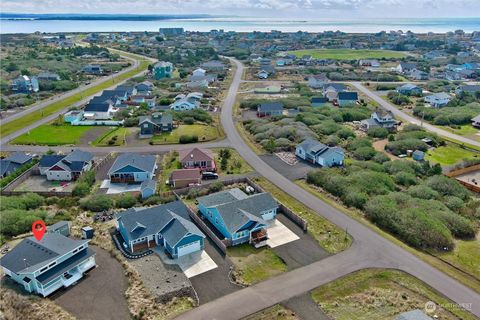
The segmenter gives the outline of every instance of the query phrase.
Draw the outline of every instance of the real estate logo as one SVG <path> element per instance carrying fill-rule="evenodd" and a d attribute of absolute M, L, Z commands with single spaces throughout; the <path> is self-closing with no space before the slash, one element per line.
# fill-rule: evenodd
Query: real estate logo
<path fill-rule="evenodd" d="M 46 227 L 45 223 L 41 220 L 37 220 L 32 223 L 32 231 L 36 239 L 39 241 L 41 240 L 46 231 Z"/>
<path fill-rule="evenodd" d="M 425 307 L 424 307 L 426 312 L 428 313 L 432 313 L 435 312 L 436 308 L 436 304 L 434 302 L 430 301 L 429 301 L 425 303 Z"/>

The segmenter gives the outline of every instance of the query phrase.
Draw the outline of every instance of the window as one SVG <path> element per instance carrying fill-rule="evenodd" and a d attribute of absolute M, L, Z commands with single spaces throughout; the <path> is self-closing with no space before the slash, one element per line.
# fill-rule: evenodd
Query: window
<path fill-rule="evenodd" d="M 218 218 L 216 218 L 215 221 L 216 224 L 218 224 Z"/>
<path fill-rule="evenodd" d="M 48 268 L 48 266 L 45 267 L 41 269 L 40 268 L 40 272 L 43 272 L 47 270 Z"/>

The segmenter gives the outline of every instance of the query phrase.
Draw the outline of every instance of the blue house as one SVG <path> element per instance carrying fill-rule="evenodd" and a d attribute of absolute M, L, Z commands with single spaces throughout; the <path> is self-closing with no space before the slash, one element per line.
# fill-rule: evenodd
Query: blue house
<path fill-rule="evenodd" d="M 116 214 L 117 228 L 124 241 L 124 247 L 131 252 L 140 252 L 151 248 L 158 247 L 162 248 L 173 258 L 178 258 L 204 249 L 204 244 L 205 236 L 190 219 L 187 208 L 183 202 L 179 201 L 175 201 L 170 203 L 149 208 L 133 208 Z"/>
<path fill-rule="evenodd" d="M 155 170 L 157 169 L 156 156 L 152 155 L 143 155 L 130 153 L 126 153 L 118 156 L 108 172 L 108 175 L 112 183 L 142 183 L 143 181 L 150 180 L 155 176 Z"/>
<path fill-rule="evenodd" d="M 401 94 L 410 96 L 411 95 L 422 95 L 423 90 L 419 87 L 415 85 L 411 84 L 405 84 L 396 88 L 396 91 Z"/>
<path fill-rule="evenodd" d="M 266 227 L 269 221 L 275 219 L 278 207 L 278 205 L 274 198 L 268 193 L 261 193 L 250 195 L 246 194 L 238 188 L 224 191 L 208 195 L 197 199 L 199 209 L 203 217 L 209 220 L 212 225 L 227 239 L 231 241 L 232 245 L 236 245 L 244 243 L 250 243 L 257 247 L 266 245 L 267 235 Z"/>
<path fill-rule="evenodd" d="M 156 193 L 156 181 L 154 180 L 146 180 L 142 182 L 140 186 L 140 191 L 142 199 L 144 199 L 148 198 Z"/>
<path fill-rule="evenodd" d="M 340 166 L 343 165 L 344 157 L 344 152 L 342 148 L 338 147 L 330 147 L 312 139 L 306 139 L 296 147 L 296 151 L 295 152 L 296 156 L 306 161 L 326 167 Z"/>
<path fill-rule="evenodd" d="M 257 108 L 257 117 L 274 116 L 279 116 L 283 115 L 283 103 L 279 102 L 268 102 L 260 104 Z"/>
<path fill-rule="evenodd" d="M 145 138 L 152 137 L 156 133 L 169 132 L 173 130 L 173 118 L 171 114 L 163 113 L 154 113 L 150 116 L 143 116 L 139 117 L 139 124 L 140 130 L 139 134 L 140 138 Z"/>
<path fill-rule="evenodd" d="M 357 103 L 358 99 L 358 93 L 356 92 L 340 92 L 339 91 L 337 100 L 340 107 L 343 107 L 353 105 Z"/>
<path fill-rule="evenodd" d="M 58 233 L 46 233 L 39 242 L 33 236 L 26 238 L 0 259 L 0 264 L 2 267 L 5 275 L 21 285 L 27 292 L 38 294 L 44 297 L 63 287 L 68 287 L 74 285 L 83 277 L 85 273 L 92 269 L 96 266 L 95 259 L 95 252 L 88 247 L 88 240 L 75 240 L 64 236 Z"/>
<path fill-rule="evenodd" d="M 6 158 L 4 159 L 0 159 L 0 178 L 3 178 L 11 174 L 22 167 L 23 166 L 31 162 L 33 159 L 31 156 L 26 154 L 22 152 L 15 152 L 10 155 Z"/>
<path fill-rule="evenodd" d="M 324 97 L 312 97 L 311 100 L 312 107 L 320 107 L 325 106 L 328 102 L 328 98 Z"/>
<path fill-rule="evenodd" d="M 26 75 L 21 75 L 12 81 L 11 87 L 12 91 L 16 92 L 17 93 L 25 93 L 27 94 L 37 92 L 39 91 L 39 86 L 38 79 L 35 77 L 30 77 Z"/>

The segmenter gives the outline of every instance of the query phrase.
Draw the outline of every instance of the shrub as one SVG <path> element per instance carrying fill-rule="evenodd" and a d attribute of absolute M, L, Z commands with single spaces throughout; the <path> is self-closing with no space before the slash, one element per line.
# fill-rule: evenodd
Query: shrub
<path fill-rule="evenodd" d="M 439 197 L 439 193 L 431 188 L 427 186 L 422 184 L 422 185 L 413 186 L 408 189 L 407 192 L 409 195 L 415 198 L 426 199 L 435 199 Z"/>
<path fill-rule="evenodd" d="M 209 185 L 208 189 L 210 193 L 212 193 L 220 191 L 224 188 L 224 184 L 222 182 L 218 181 Z"/>
<path fill-rule="evenodd" d="M 390 158 L 386 155 L 383 153 L 379 152 L 371 159 L 377 163 L 383 164 L 384 163 L 390 161 Z"/>
<path fill-rule="evenodd" d="M 394 179 L 397 184 L 404 186 L 408 186 L 415 185 L 416 183 L 416 177 L 414 174 L 407 172 L 399 172 L 394 175 Z"/>
<path fill-rule="evenodd" d="M 5 197 L 1 197 L 0 202 L 0 211 L 11 209 L 18 209 L 25 210 L 36 209 L 40 207 L 44 202 L 44 198 L 34 193 L 29 193 L 19 196 Z"/>
<path fill-rule="evenodd" d="M 9 237 L 19 235 L 31 231 L 32 223 L 36 220 L 45 220 L 47 213 L 36 210 L 28 211 L 20 209 L 8 209 L 0 211 L 0 225 L 3 227 L 0 229 L 2 235 Z"/>
<path fill-rule="evenodd" d="M 186 197 L 188 198 L 186 199 L 193 199 L 197 198 L 200 194 L 200 191 L 197 189 L 193 189 L 195 188 L 191 189 L 190 189 Z"/>
<path fill-rule="evenodd" d="M 367 135 L 373 138 L 380 138 L 382 139 L 387 137 L 389 133 L 389 132 L 387 129 L 379 127 L 375 128 L 373 128 L 369 129 Z"/>
<path fill-rule="evenodd" d="M 90 187 L 87 183 L 83 182 L 84 183 L 78 182 L 77 182 L 73 190 L 72 191 L 72 195 L 76 197 L 84 197 L 90 193 Z"/>
<path fill-rule="evenodd" d="M 375 148 L 374 150 L 373 147 L 367 146 L 369 147 L 361 147 L 352 152 L 355 159 L 362 160 L 369 160 L 373 158 L 376 154 Z"/>
<path fill-rule="evenodd" d="M 198 136 L 196 135 L 181 135 L 179 139 L 179 143 L 182 144 L 194 143 L 198 142 Z"/>
<path fill-rule="evenodd" d="M 442 175 L 437 175 L 431 177 L 426 180 L 426 185 L 435 190 L 444 196 L 454 196 L 464 200 L 468 199 L 471 193 L 466 189 L 458 182 L 455 180 Z"/>
<path fill-rule="evenodd" d="M 99 195 L 95 196 L 91 196 L 80 200 L 80 206 L 82 209 L 91 211 L 96 212 L 106 211 L 112 208 L 113 208 L 114 204 L 113 200 L 109 197 L 105 195 Z"/>
<path fill-rule="evenodd" d="M 453 196 L 447 196 L 443 198 L 443 203 L 451 210 L 455 212 L 459 212 L 465 205 L 465 202 L 461 199 L 457 197 Z"/>
<path fill-rule="evenodd" d="M 364 193 L 358 192 L 349 192 L 345 197 L 344 201 L 346 205 L 358 208 L 358 209 L 362 209 L 367 201 L 368 201 L 368 197 L 369 196 Z"/>
<path fill-rule="evenodd" d="M 118 197 L 115 202 L 115 206 L 118 208 L 129 208 L 133 207 L 137 202 L 137 199 L 133 194 L 129 193 L 125 193 Z"/>
<path fill-rule="evenodd" d="M 193 117 L 186 117 L 183 119 L 183 123 L 189 125 L 190 125 L 194 124 L 195 120 Z"/>

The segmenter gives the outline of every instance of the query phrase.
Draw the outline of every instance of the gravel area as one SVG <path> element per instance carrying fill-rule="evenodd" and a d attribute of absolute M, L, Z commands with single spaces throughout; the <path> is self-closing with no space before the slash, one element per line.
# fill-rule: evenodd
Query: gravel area
<path fill-rule="evenodd" d="M 170 265 L 164 264 L 156 254 L 151 254 L 151 255 L 135 260 L 129 260 L 129 262 L 141 275 L 143 282 L 151 291 L 154 295 L 158 298 L 180 291 L 188 291 L 191 287 L 191 283 L 178 266 L 179 265 Z"/>

